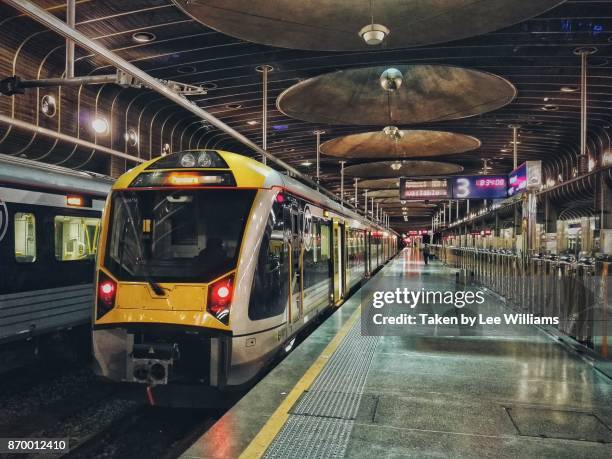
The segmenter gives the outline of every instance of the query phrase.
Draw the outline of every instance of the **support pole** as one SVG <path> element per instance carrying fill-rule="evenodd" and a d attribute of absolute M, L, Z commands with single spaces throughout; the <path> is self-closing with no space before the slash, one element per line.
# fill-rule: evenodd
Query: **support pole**
<path fill-rule="evenodd" d="M 368 213 L 367 209 L 368 205 L 368 191 L 366 188 L 364 191 L 364 213 L 367 218 Z"/>
<path fill-rule="evenodd" d="M 513 170 L 517 168 L 518 166 L 518 130 L 522 127 L 518 124 L 509 124 L 511 125 L 507 126 L 513 130 Z"/>
<path fill-rule="evenodd" d="M 354 198 L 354 205 L 357 210 L 359 205 L 358 200 L 358 178 L 355 178 L 354 181 L 354 189 L 355 193 Z"/>
<path fill-rule="evenodd" d="M 67 37 L 66 42 L 66 50 L 65 73 L 65 78 L 74 78 L 75 49 L 75 45 L 74 41 Z M 66 24 L 69 28 L 74 29 L 76 21 L 76 0 L 67 0 L 66 9 Z"/>
<path fill-rule="evenodd" d="M 587 140 L 588 103 L 587 68 L 588 64 L 587 60 L 588 56 L 597 52 L 597 49 L 592 47 L 582 47 L 574 50 L 574 54 L 575 54 L 581 57 L 581 82 L 580 86 L 581 92 L 581 108 L 580 147 L 580 154 L 578 164 L 578 175 L 583 175 L 588 173 L 588 163 Z"/>
<path fill-rule="evenodd" d="M 268 116 L 268 72 L 272 70 L 272 66 L 266 64 L 257 67 L 256 70 L 262 74 L 262 149 L 267 151 Z M 262 155 L 262 160 L 263 164 L 267 164 L 267 159 L 265 155 Z"/>
<path fill-rule="evenodd" d="M 344 206 L 344 168 L 346 161 L 340 161 L 341 169 L 340 174 L 341 178 L 341 182 L 340 195 L 341 205 Z"/>
<path fill-rule="evenodd" d="M 315 130 L 314 132 L 316 136 L 316 179 L 317 187 L 320 183 L 320 136 L 326 131 L 319 130 Z"/>

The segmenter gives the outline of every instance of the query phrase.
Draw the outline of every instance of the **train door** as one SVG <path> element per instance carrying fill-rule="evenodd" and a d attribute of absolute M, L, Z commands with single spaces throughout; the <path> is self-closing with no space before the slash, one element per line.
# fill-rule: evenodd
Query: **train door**
<path fill-rule="evenodd" d="M 289 279 L 289 308 L 288 315 L 289 333 L 292 333 L 292 324 L 299 320 L 302 316 L 303 294 L 303 271 L 302 273 L 303 250 L 302 241 L 300 235 L 301 231 L 300 218 L 300 211 L 296 202 L 286 207 L 288 212 L 285 212 L 285 221 L 288 239 L 290 260 Z"/>
<path fill-rule="evenodd" d="M 344 225 L 336 220 L 333 220 L 333 249 L 333 278 L 334 290 L 333 295 L 334 303 L 337 304 L 341 301 L 345 293 L 345 278 L 344 274 L 345 268 L 345 250 L 344 248 L 345 244 Z"/>

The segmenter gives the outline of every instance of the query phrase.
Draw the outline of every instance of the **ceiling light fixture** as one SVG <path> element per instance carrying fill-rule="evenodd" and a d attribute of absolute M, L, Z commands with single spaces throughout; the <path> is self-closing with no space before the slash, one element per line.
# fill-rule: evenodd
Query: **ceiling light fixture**
<path fill-rule="evenodd" d="M 104 134 L 108 133 L 109 129 L 109 125 L 107 120 L 103 117 L 97 116 L 93 119 L 91 125 L 94 131 L 98 134 Z"/>
<path fill-rule="evenodd" d="M 226 104 L 225 107 L 231 110 L 236 110 L 242 108 L 242 104 L 236 103 L 228 103 L 230 104 Z"/>
<path fill-rule="evenodd" d="M 386 126 L 383 130 L 383 134 L 390 138 L 391 140 L 395 141 L 399 141 L 404 136 L 404 132 L 397 127 L 395 126 Z"/>
<path fill-rule="evenodd" d="M 302 161 L 301 166 L 308 167 L 312 165 L 312 162 L 307 160 L 303 162 Z"/>
<path fill-rule="evenodd" d="M 395 171 L 396 171 L 402 168 L 402 163 L 398 161 L 397 162 L 393 162 L 390 167 Z"/>
<path fill-rule="evenodd" d="M 128 145 L 133 147 L 137 145 L 139 140 L 138 135 L 135 129 L 131 128 L 130 128 L 125 132 L 124 137 L 125 140 Z"/>
<path fill-rule="evenodd" d="M 548 104 L 544 106 L 543 105 L 542 110 L 547 111 L 555 111 L 559 110 L 559 106 L 551 104 Z"/>
<path fill-rule="evenodd" d="M 56 101 L 54 96 L 49 94 L 42 97 L 41 102 L 41 109 L 42 113 L 48 117 L 53 117 L 56 113 Z"/>
<path fill-rule="evenodd" d="M 141 43 L 148 43 L 153 41 L 156 39 L 156 35 L 150 32 L 144 32 L 140 31 L 142 32 L 136 32 L 132 34 L 132 38 L 134 42 Z"/>
<path fill-rule="evenodd" d="M 178 67 L 176 71 L 181 74 L 189 74 L 193 73 L 197 70 L 195 66 L 191 65 L 184 65 L 179 67 Z"/>
<path fill-rule="evenodd" d="M 562 86 L 560 89 L 561 92 L 566 93 L 571 93 L 576 92 L 580 89 L 578 87 L 572 86 Z"/>
<path fill-rule="evenodd" d="M 379 79 L 381 87 L 386 91 L 393 92 L 399 89 L 403 81 L 403 75 L 398 69 L 394 68 L 387 68 L 381 75 Z"/>
<path fill-rule="evenodd" d="M 380 45 L 385 39 L 389 35 L 390 31 L 388 28 L 381 24 L 376 24 L 372 23 L 363 27 L 359 32 L 359 36 L 364 40 L 367 45 L 374 46 Z"/>
<path fill-rule="evenodd" d="M 364 40 L 367 45 L 372 46 L 380 45 L 389 34 L 390 32 L 388 28 L 380 24 L 374 24 L 373 0 L 370 0 L 370 23 L 362 28 L 359 32 L 359 36 Z"/>
<path fill-rule="evenodd" d="M 254 125 L 257 125 L 258 123 L 258 121 L 254 120 L 250 120 L 245 123 L 252 126 Z"/>

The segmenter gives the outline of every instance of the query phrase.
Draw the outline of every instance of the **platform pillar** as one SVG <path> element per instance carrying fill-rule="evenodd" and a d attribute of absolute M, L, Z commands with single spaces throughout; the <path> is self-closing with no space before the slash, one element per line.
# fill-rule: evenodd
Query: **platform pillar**
<path fill-rule="evenodd" d="M 521 240 L 520 248 L 523 256 L 528 255 L 537 249 L 537 198 L 535 192 L 525 192 L 522 199 L 522 211 Z"/>

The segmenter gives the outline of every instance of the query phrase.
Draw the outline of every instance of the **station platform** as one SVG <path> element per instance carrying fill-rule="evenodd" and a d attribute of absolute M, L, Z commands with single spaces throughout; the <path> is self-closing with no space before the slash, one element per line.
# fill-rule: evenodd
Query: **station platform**
<path fill-rule="evenodd" d="M 363 296 L 358 292 L 333 314 L 184 453 L 182 458 L 317 458 L 336 457 L 359 458 L 451 457 L 488 458 L 515 457 L 562 458 L 612 458 L 612 381 L 598 372 L 586 361 L 536 328 L 528 335 L 497 330 L 493 327 L 476 336 L 361 336 L 360 305 Z M 435 260 L 425 267 L 419 254 L 406 248 L 367 283 L 381 289 L 393 279 L 413 289 L 454 282 L 456 272 Z M 491 296 L 489 301 L 502 312 L 505 308 L 503 302 Z"/>

